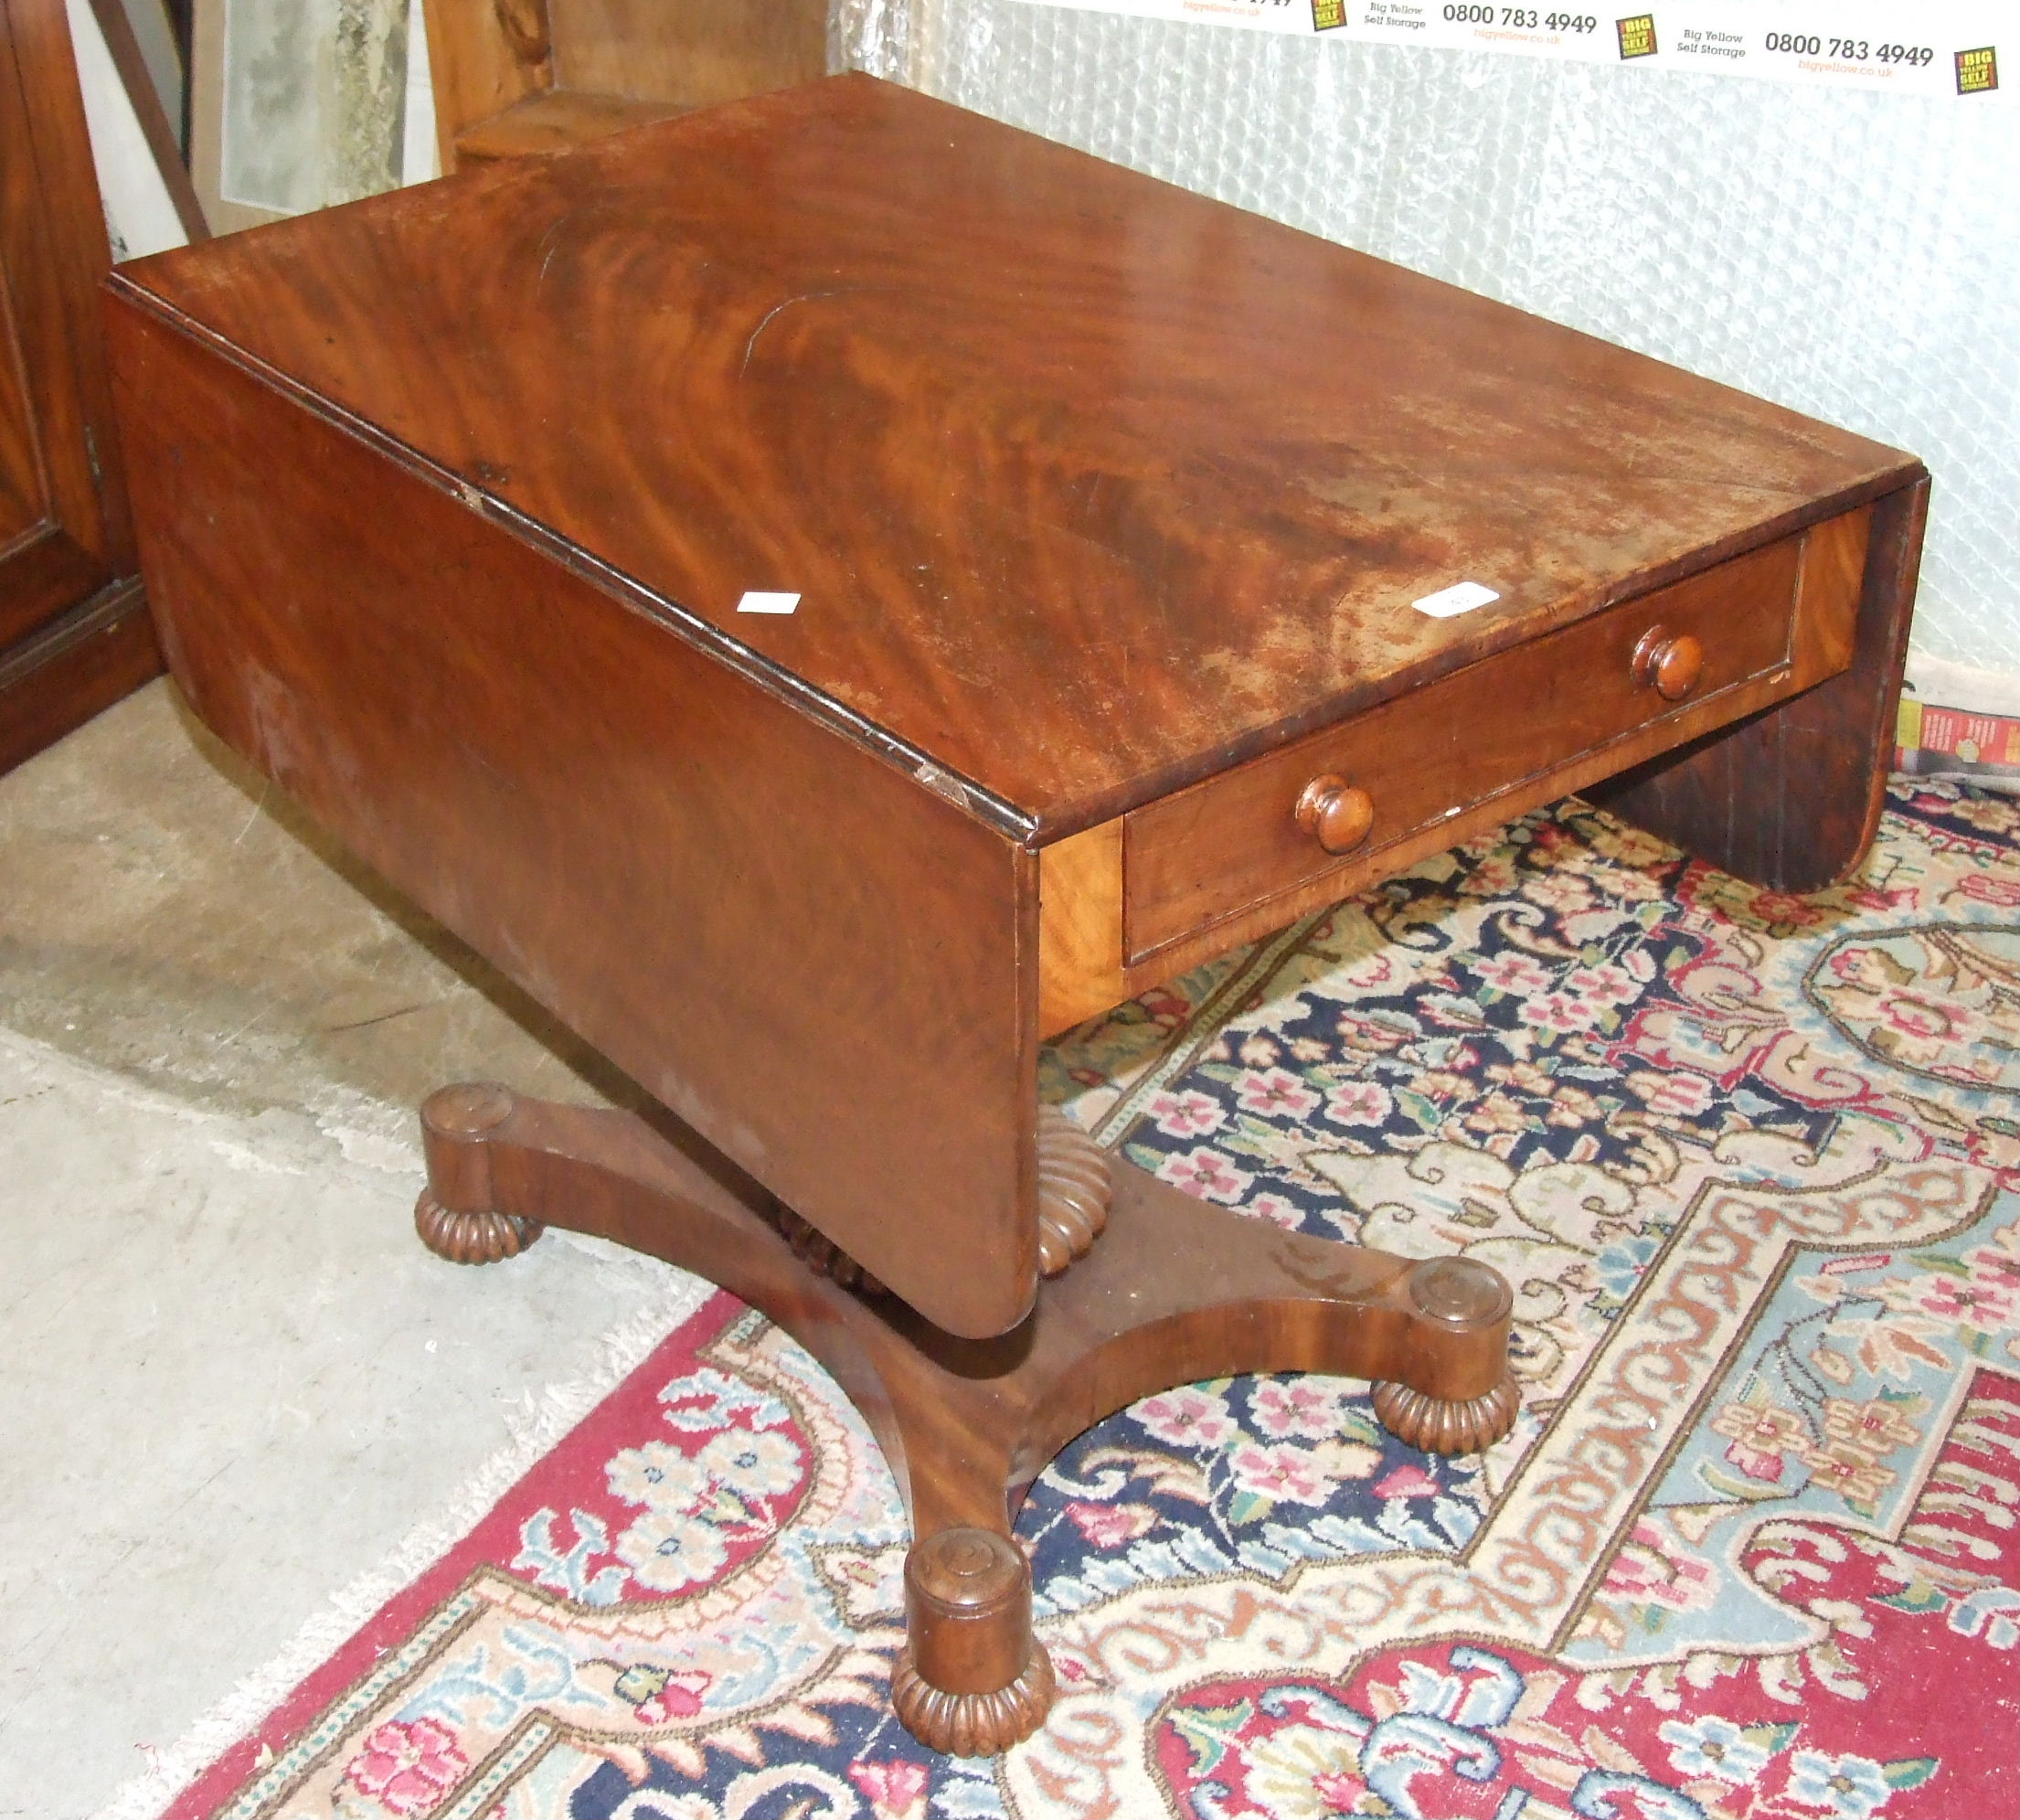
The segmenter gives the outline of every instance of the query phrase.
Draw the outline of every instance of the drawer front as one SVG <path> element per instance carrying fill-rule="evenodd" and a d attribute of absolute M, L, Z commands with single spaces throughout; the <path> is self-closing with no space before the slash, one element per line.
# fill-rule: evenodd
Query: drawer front
<path fill-rule="evenodd" d="M 1384 848 L 1616 744 L 1634 743 L 1621 764 L 1647 756 L 1640 748 L 1674 718 L 1678 740 L 1720 722 L 1716 704 L 1728 697 L 1734 718 L 1831 675 L 1848 662 L 1866 515 L 1862 511 L 1781 541 L 1504 652 L 1130 814 L 1123 826 L 1124 958 L 1132 965 L 1215 922 L 1353 865 L 1358 872 Z M 1823 537 L 1815 562 L 1814 586 L 1803 582 L 1805 539 Z M 1855 537 L 1860 564 L 1842 560 Z"/>

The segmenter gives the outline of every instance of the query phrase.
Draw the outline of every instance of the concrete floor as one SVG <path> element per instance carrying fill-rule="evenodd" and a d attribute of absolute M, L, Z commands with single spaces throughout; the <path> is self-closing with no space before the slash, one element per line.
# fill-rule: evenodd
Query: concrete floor
<path fill-rule="evenodd" d="M 329 1598 L 466 1499 L 486 1463 L 493 1483 L 695 1304 L 700 1286 L 659 1264 L 563 1233 L 504 1268 L 462 1271 L 431 1258 L 412 1237 L 409 1210 L 421 1176 L 412 1105 L 446 1080 L 493 1077 L 553 1098 L 624 1097 L 626 1085 L 447 936 L 337 857 L 190 720 L 166 684 L 155 684 L 0 782 L 0 1815 L 61 1820 L 94 1814 L 150 1764 L 160 1793 L 174 1780 L 173 1742 L 314 1620 L 340 1623 Z M 122 1814 L 148 1811 L 146 1785 L 126 1788 Z"/>

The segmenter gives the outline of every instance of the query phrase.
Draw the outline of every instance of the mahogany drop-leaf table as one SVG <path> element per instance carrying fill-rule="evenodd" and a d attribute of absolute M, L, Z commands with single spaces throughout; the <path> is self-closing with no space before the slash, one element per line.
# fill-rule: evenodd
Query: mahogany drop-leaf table
<path fill-rule="evenodd" d="M 1293 1234 L 1195 1201 L 1100 1150 L 1036 1095 L 1040 1038 L 1534 805 L 1580 789 L 1738 874 L 1796 891 L 1840 878 L 1872 836 L 1928 490 L 1913 459 L 1651 360 L 891 86 L 848 76 L 157 257 L 115 274 L 108 313 L 148 590 L 172 669 L 199 715 L 392 881 L 613 1059 L 664 1114 L 577 1110 L 461 1085 L 429 1100 L 421 1235 L 447 1258 L 507 1258 L 552 1223 L 602 1234 L 703 1272 L 777 1318 L 829 1368 L 884 1445 L 913 1519 L 896 1709 L 934 1748 L 999 1751 L 1041 1723 L 1052 1687 L 1011 1522 L 1024 1489 L 1072 1434 L 1144 1393 L 1207 1375 L 1297 1368 L 1366 1376 L 1391 1430 L 1429 1448 L 1490 1445 L 1515 1420 L 1506 1283 L 1463 1257 L 1416 1261 Z"/>

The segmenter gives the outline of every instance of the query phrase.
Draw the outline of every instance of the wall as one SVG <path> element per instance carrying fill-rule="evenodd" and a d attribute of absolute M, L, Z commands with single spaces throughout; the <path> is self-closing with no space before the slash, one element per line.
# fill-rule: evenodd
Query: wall
<path fill-rule="evenodd" d="M 1751 390 L 1920 454 L 1936 478 L 1915 635 L 1918 657 L 1948 676 L 1981 672 L 2020 691 L 2020 109 L 2002 97 L 1940 102 L 1866 92 L 1821 93 L 1756 81 L 1180 26 L 997 0 L 840 0 L 844 44 L 856 65 Z"/>

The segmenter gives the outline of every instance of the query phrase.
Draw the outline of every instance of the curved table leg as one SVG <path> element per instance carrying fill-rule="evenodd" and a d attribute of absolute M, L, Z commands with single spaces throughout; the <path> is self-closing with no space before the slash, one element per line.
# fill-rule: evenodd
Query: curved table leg
<path fill-rule="evenodd" d="M 853 1291 L 795 1254 L 790 1212 L 670 1122 L 664 1131 L 630 1113 L 575 1109 L 520 1098 L 497 1086 L 444 1088 L 422 1108 L 430 1184 L 416 1216 L 424 1240 L 458 1262 L 503 1258 L 525 1248 L 547 1224 L 598 1234 L 699 1272 L 762 1311 L 810 1349 L 856 1405 L 883 1448 L 907 1503 L 915 1538 L 906 1562 L 908 1642 L 893 1679 L 899 1719 L 930 1748 L 962 1754 L 994 1753 L 1037 1729 L 1053 1698 L 1052 1666 L 1031 1633 L 1031 1570 L 1011 1531 L 1026 1489 L 1063 1445 L 1105 1416 L 1170 1385 L 1237 1373 L 1307 1369 L 1377 1379 L 1377 1411 L 1404 1441 L 1451 1453 L 1486 1446 L 1509 1431 L 1519 1400 L 1506 1364 L 1511 1293 L 1497 1272 L 1461 1257 L 1419 1261 L 1292 1233 L 1196 1200 L 1112 1158 L 1112 1197 L 1104 1236 L 1068 1271 L 1042 1283 L 1033 1314 L 1010 1333 L 984 1341 L 953 1337 L 890 1297 Z"/>

